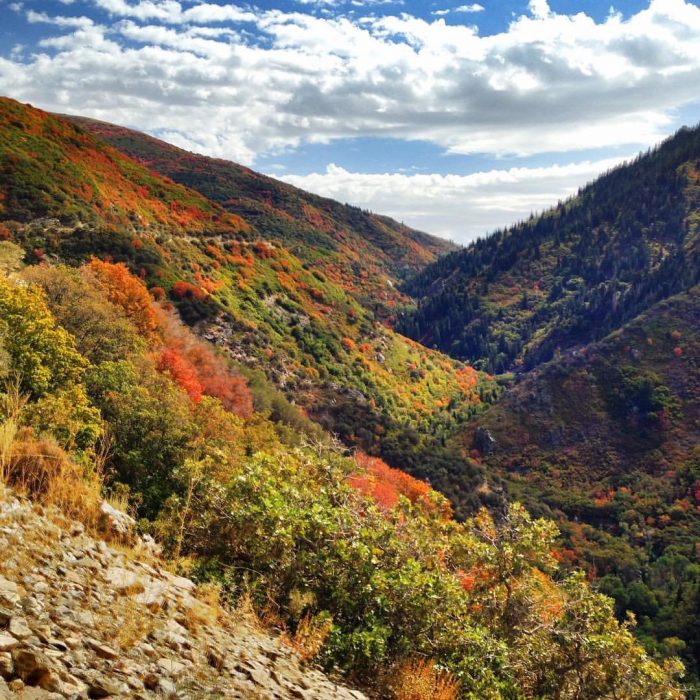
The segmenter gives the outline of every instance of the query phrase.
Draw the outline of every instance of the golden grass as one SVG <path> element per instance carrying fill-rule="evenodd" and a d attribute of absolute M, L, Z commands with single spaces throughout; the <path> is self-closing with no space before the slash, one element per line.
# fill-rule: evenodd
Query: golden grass
<path fill-rule="evenodd" d="M 437 668 L 434 661 L 420 658 L 408 661 L 398 667 L 390 683 L 395 700 L 456 700 L 460 691 L 460 682 L 448 672 Z"/>
<path fill-rule="evenodd" d="M 55 506 L 67 516 L 79 520 L 92 529 L 96 527 L 99 515 L 99 507 L 101 502 L 102 476 L 94 467 L 87 469 L 76 463 L 53 439 L 36 436 L 31 428 L 21 428 L 14 433 L 10 456 L 3 464 L 3 483 L 11 487 L 18 493 L 26 496 L 44 505 Z"/>
<path fill-rule="evenodd" d="M 329 615 L 325 616 L 314 616 L 308 613 L 302 617 L 297 626 L 294 635 L 290 636 L 287 632 L 283 633 L 281 638 L 284 643 L 291 647 L 301 662 L 308 662 L 315 658 L 323 647 L 332 629 L 332 619 Z"/>

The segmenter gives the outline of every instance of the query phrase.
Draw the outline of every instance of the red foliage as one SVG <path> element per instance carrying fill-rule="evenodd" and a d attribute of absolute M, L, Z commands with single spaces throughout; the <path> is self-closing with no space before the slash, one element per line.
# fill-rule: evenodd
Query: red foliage
<path fill-rule="evenodd" d="M 175 298 L 180 299 L 188 298 L 202 300 L 206 298 L 206 292 L 197 286 L 185 281 L 177 281 L 171 289 L 171 293 Z"/>
<path fill-rule="evenodd" d="M 150 290 L 151 295 L 155 301 L 162 301 L 165 297 L 165 290 L 161 287 L 152 287 Z"/>
<path fill-rule="evenodd" d="M 174 382 L 184 389 L 192 401 L 196 403 L 201 400 L 203 389 L 202 385 L 199 381 L 195 368 L 174 349 L 166 349 L 160 355 L 157 365 L 159 371 L 170 375 Z"/>
<path fill-rule="evenodd" d="M 257 241 L 254 245 L 254 249 L 256 254 L 260 259 L 264 259 L 274 257 L 275 253 L 274 247 L 270 244 L 264 241 Z"/>
<path fill-rule="evenodd" d="M 166 348 L 164 353 L 176 353 L 188 366 L 192 371 L 200 388 L 200 393 L 217 398 L 228 411 L 243 418 L 249 418 L 253 412 L 253 404 L 252 395 L 244 378 L 229 367 L 224 358 L 217 354 L 211 346 L 195 337 L 190 331 L 179 323 L 170 315 L 161 312 L 160 319 L 160 329 Z M 177 378 L 172 371 L 173 379 L 186 389 Z"/>
<path fill-rule="evenodd" d="M 365 495 L 373 497 L 381 508 L 385 510 L 391 510 L 398 502 L 399 496 L 403 495 L 413 503 L 421 502 L 431 490 L 428 484 L 412 477 L 401 470 L 392 468 L 379 458 L 370 457 L 359 451 L 355 456 L 355 461 L 364 473 L 352 476 L 349 480 L 351 486 Z"/>
<path fill-rule="evenodd" d="M 682 356 L 683 352 L 682 348 L 678 346 L 676 346 L 673 351 L 674 355 L 676 358 L 680 358 Z"/>

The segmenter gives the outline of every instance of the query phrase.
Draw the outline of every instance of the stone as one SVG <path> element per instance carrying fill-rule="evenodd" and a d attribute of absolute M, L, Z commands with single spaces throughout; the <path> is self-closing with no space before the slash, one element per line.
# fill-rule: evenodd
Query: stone
<path fill-rule="evenodd" d="M 179 662 L 175 660 L 163 657 L 159 659 L 157 662 L 158 667 L 168 676 L 177 676 L 184 672 L 186 668 L 185 664 Z"/>
<path fill-rule="evenodd" d="M 176 697 L 177 689 L 174 683 L 167 679 L 161 678 L 159 681 L 158 686 L 159 694 L 163 695 L 166 697 Z"/>
<path fill-rule="evenodd" d="M 143 679 L 143 683 L 146 688 L 150 690 L 155 690 L 158 686 L 160 677 L 154 673 L 148 673 Z"/>
<path fill-rule="evenodd" d="M 119 694 L 124 692 L 124 684 L 118 682 L 113 680 L 106 675 L 93 670 L 85 674 L 83 678 L 88 688 L 88 694 L 90 698 L 103 698 Z"/>
<path fill-rule="evenodd" d="M 10 651 L 14 648 L 19 645 L 19 641 L 14 637 L 4 633 L 0 633 L 0 652 L 5 652 Z"/>
<path fill-rule="evenodd" d="M 57 691 L 61 687 L 60 679 L 54 668 L 54 666 L 48 656 L 41 652 L 33 649 L 25 648 L 20 648 L 12 650 L 12 657 L 14 664 L 15 673 L 28 685 L 37 686 L 46 690 Z"/>
<path fill-rule="evenodd" d="M 6 680 L 11 678 L 14 674 L 14 666 L 10 652 L 0 652 L 0 676 Z"/>
<path fill-rule="evenodd" d="M 10 620 L 14 614 L 10 609 L 4 607 L 0 607 L 0 628 L 4 628 L 8 625 Z"/>
<path fill-rule="evenodd" d="M 31 636 L 32 632 L 28 626 L 24 618 L 18 616 L 11 618 L 8 629 L 11 635 L 20 640 L 25 639 Z"/>
<path fill-rule="evenodd" d="M 99 657 L 104 659 L 111 660 L 117 659 L 120 655 L 115 650 L 108 646 L 100 643 L 95 640 L 88 640 L 87 645 L 92 648 Z"/>
<path fill-rule="evenodd" d="M 105 571 L 104 576 L 108 583 L 120 593 L 143 593 L 145 589 L 142 579 L 134 572 L 122 567 L 112 566 Z"/>
<path fill-rule="evenodd" d="M 100 513 L 99 526 L 108 538 L 117 540 L 123 542 L 131 543 L 135 540 L 136 522 L 131 516 L 118 510 L 104 500 L 100 506 Z"/>
<path fill-rule="evenodd" d="M 16 583 L 8 580 L 1 576 L 0 577 L 0 605 L 6 605 L 12 607 L 19 605 L 20 601 L 20 590 Z"/>

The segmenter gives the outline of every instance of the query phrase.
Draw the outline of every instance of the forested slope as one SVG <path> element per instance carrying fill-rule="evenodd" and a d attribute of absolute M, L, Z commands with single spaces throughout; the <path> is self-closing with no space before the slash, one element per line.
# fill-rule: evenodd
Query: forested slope
<path fill-rule="evenodd" d="M 551 358 L 556 349 L 584 345 L 611 332 L 660 300 L 688 288 L 700 280 L 698 229 L 700 198 L 700 129 L 684 129 L 653 150 L 608 173 L 581 190 L 578 195 L 543 214 L 485 238 L 432 264 L 403 288 L 420 299 L 418 310 L 404 314 L 397 326 L 400 332 L 492 372 L 532 367 Z"/>

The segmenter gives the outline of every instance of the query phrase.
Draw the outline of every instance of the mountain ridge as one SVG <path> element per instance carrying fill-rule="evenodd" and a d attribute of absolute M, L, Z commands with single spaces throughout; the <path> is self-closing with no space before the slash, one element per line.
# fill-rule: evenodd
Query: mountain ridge
<path fill-rule="evenodd" d="M 417 311 L 407 311 L 399 320 L 397 328 L 407 335 L 493 372 L 529 369 L 552 357 L 556 347 L 567 348 L 597 340 L 658 301 L 690 287 L 699 280 L 700 245 L 698 239 L 700 128 L 685 128 L 634 161 L 613 169 L 579 191 L 578 195 L 529 220 L 485 238 L 432 264 L 403 286 L 404 291 L 419 299 Z"/>

